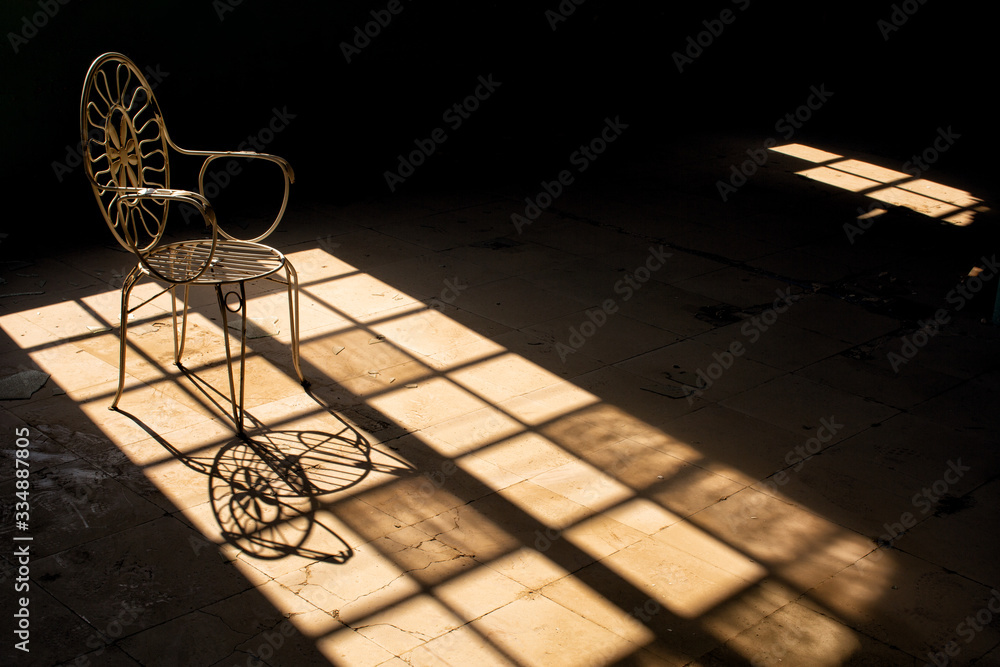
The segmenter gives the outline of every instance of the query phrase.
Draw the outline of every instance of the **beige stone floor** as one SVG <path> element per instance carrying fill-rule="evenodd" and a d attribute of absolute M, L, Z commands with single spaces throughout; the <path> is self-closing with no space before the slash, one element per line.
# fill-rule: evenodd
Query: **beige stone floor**
<path fill-rule="evenodd" d="M 211 292 L 195 294 L 183 376 L 173 365 L 169 302 L 163 295 L 134 316 L 122 412 L 107 410 L 117 383 L 117 287 L 132 264 L 99 233 L 93 245 L 5 265 L 3 293 L 42 291 L 41 295 L 0 298 L 0 371 L 42 369 L 52 377 L 31 399 L 2 402 L 4 542 L 12 545 L 16 428 L 31 432 L 31 655 L 5 664 L 150 665 L 845 665 L 1000 664 L 1000 589 L 997 330 L 980 322 L 983 304 L 957 311 L 944 298 L 961 274 L 941 258 L 936 221 L 903 216 L 901 228 L 876 228 L 852 245 L 842 229 L 864 197 L 796 179 L 793 158 L 774 158 L 765 173 L 728 203 L 649 165 L 568 192 L 519 234 L 509 216 L 523 210 L 526 190 L 419 192 L 344 206 L 296 204 L 273 239 L 295 263 L 301 279 L 301 359 L 312 390 L 303 392 L 292 371 L 285 296 L 268 285 L 252 290 L 250 318 L 278 334 L 251 340 L 246 383 L 251 443 L 237 439 L 227 418 L 221 334 Z M 920 332 L 882 300 L 851 287 L 891 277 L 922 313 L 948 307 L 954 319 L 895 373 L 886 357 Z M 11 548 L 1 552 L 5 599 L 17 574 Z M 695 393 L 699 372 L 713 379 Z M 649 262 L 661 246 L 670 258 Z"/>

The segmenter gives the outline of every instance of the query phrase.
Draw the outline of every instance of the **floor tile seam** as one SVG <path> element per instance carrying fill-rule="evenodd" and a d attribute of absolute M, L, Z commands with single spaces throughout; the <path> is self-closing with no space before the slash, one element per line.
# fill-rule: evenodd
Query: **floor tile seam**
<path fill-rule="evenodd" d="M 863 540 L 871 545 L 871 551 L 867 552 L 866 555 L 870 553 L 878 548 L 877 538 L 861 533 L 858 529 L 842 523 L 840 519 L 833 518 L 807 505 L 802 504 L 796 500 L 777 496 L 765 491 L 760 491 L 751 488 L 751 490 L 767 495 L 773 500 L 790 506 L 799 511 L 803 511 L 824 522 L 842 531 L 846 531 L 849 535 Z M 750 484 L 748 488 L 754 486 Z"/>
<path fill-rule="evenodd" d="M 1000 590 L 1000 581 L 992 584 L 981 581 L 968 574 L 964 573 L 958 569 L 944 565 L 905 548 L 893 545 L 891 546 L 879 546 L 878 549 L 888 549 L 897 551 L 939 569 L 950 576 L 957 576 L 970 583 L 984 588 L 989 591 L 996 591 Z M 901 538 L 907 534 L 916 527 L 916 525 L 898 536 L 897 539 Z M 934 515 L 929 515 L 924 519 L 929 519 Z M 925 523 L 922 520 L 918 525 Z"/>
<path fill-rule="evenodd" d="M 903 649 L 887 643 L 858 628 L 851 625 L 845 620 L 825 611 L 827 607 L 821 603 L 816 603 L 824 609 L 824 612 L 801 604 L 801 601 L 818 587 L 813 587 L 801 593 L 794 599 L 787 602 L 763 617 L 751 626 L 739 631 L 719 646 L 725 646 L 738 637 L 760 626 L 781 612 L 794 606 L 798 605 L 835 623 L 852 633 L 863 636 L 872 641 L 904 654 L 916 660 L 922 660 L 918 656 L 914 656 Z M 701 659 L 715 651 L 717 647 L 697 657 Z M 782 624 L 776 622 L 779 626 Z"/>
<path fill-rule="evenodd" d="M 720 351 L 724 351 L 728 348 L 721 347 L 695 340 L 693 340 L 703 334 L 695 334 L 691 336 L 685 336 L 680 340 L 655 348 L 638 353 L 618 361 L 605 365 L 609 367 L 615 367 L 620 364 L 634 361 L 643 356 L 676 345 L 689 341 L 702 344 Z M 772 365 L 766 362 L 761 361 L 751 360 L 755 363 L 778 372 L 778 374 L 763 381 L 752 387 L 747 388 L 715 401 L 698 396 L 698 398 L 704 400 L 715 403 L 732 398 L 750 391 L 755 388 L 788 375 L 793 375 L 798 371 L 792 371 Z M 688 387 L 698 390 L 700 389 L 697 387 L 665 378 L 662 381 L 650 379 L 623 369 L 622 368 L 617 369 L 623 371 L 649 382 L 674 382 L 680 386 Z M 702 391 L 703 395 L 707 391 Z"/>
<path fill-rule="evenodd" d="M 429 639 L 422 641 L 421 645 L 468 625 L 516 601 L 511 601 L 485 612 L 474 618 L 468 618 L 457 609 L 435 595 L 434 588 L 456 580 L 464 574 L 453 575 L 434 585 L 429 585 L 418 578 L 412 577 L 410 573 L 422 570 L 440 563 L 459 558 L 469 558 L 478 563 L 478 567 L 488 567 L 488 564 L 478 560 L 476 555 L 462 553 L 457 556 L 441 561 L 433 561 L 424 566 L 403 571 L 399 563 L 392 562 L 400 570 L 398 574 L 380 587 L 362 594 L 351 600 L 345 600 L 345 606 L 357 603 L 391 586 L 404 577 L 408 577 L 416 584 L 417 590 L 409 593 L 358 618 L 351 622 L 344 620 L 339 613 L 333 614 L 317 607 L 316 609 L 325 613 L 348 629 L 360 634 L 359 630 L 378 625 L 390 625 L 405 634 L 413 636 L 411 632 L 387 622 L 369 623 L 365 622 L 423 597 L 428 597 L 445 609 L 448 614 L 462 621 L 459 625 Z M 360 546 L 367 546 L 392 561 L 392 554 L 385 554 L 373 541 Z M 490 567 L 494 572 L 507 578 L 504 574 Z M 523 584 L 511 579 L 517 585 L 527 589 Z M 306 601 L 299 593 L 291 593 Z M 436 536 L 427 536 L 431 540 L 437 540 Z M 322 588 L 327 589 L 321 584 L 313 584 Z M 377 644 L 375 640 L 361 635 Z M 390 647 L 382 647 L 391 652 Z"/>
<path fill-rule="evenodd" d="M 573 572 L 555 581 L 548 583 L 537 589 L 530 591 L 532 593 L 537 593 L 551 602 L 558 605 L 567 611 L 601 628 L 634 646 L 638 649 L 643 649 L 642 645 L 636 644 L 633 640 L 621 633 L 603 624 L 574 608 L 569 606 L 550 596 L 545 590 L 562 581 L 574 576 Z M 629 614 L 612 602 L 616 608 L 635 620 L 635 622 L 639 623 L 638 619 Z M 599 563 L 604 558 L 596 560 L 585 568 Z M 515 600 L 503 606 L 511 605 L 519 600 Z M 619 551 L 609 554 L 609 556 L 613 555 Z M 608 600 L 602 596 L 602 600 Z"/>
<path fill-rule="evenodd" d="M 99 437 L 105 440 L 116 449 L 124 454 L 123 449 L 141 441 L 155 437 L 147 433 L 147 436 L 129 440 L 122 439 L 117 436 L 113 427 L 109 427 L 105 424 L 100 424 L 84 414 L 90 424 L 96 427 L 100 433 Z M 18 416 L 13 416 L 26 424 L 77 457 L 96 465 L 90 458 L 79 453 L 72 447 L 72 443 L 67 444 L 46 434 L 37 424 L 29 422 Z M 186 427 L 180 427 L 164 433 L 157 433 L 156 435 L 164 438 L 169 435 L 202 425 L 207 422 L 213 421 L 217 418 L 207 417 Z M 108 408 L 108 412 L 113 412 L 130 421 L 131 419 L 120 411 Z M 79 409 L 80 402 L 74 400 L 72 407 Z M 96 402 L 96 397 L 82 401 L 86 403 Z M 43 399 L 43 401 L 50 401 L 59 396 L 54 396 Z M 32 402 L 25 402 L 25 407 Z M 146 430 L 139 426 L 139 430 Z M 80 432 L 74 431 L 71 434 Z"/>

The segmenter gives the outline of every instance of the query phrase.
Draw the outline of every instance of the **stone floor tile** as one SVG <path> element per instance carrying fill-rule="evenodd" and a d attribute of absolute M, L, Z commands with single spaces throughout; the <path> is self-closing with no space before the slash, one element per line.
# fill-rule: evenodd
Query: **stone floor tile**
<path fill-rule="evenodd" d="M 189 543 L 198 534 L 172 517 L 162 517 L 145 523 L 131 530 L 117 532 L 34 561 L 32 570 L 49 592 L 76 613 L 99 624 L 109 623 L 125 603 L 135 608 L 134 631 L 146 629 L 219 600 L 249 589 L 250 585 L 238 571 L 205 551 L 197 555 Z M 155 586 L 157 591 L 156 604 L 150 602 L 144 590 L 149 586 Z M 74 569 L 89 564 L 87 577 L 74 576 Z M 198 572 L 200 577 L 192 578 L 191 572 Z"/>
<path fill-rule="evenodd" d="M 555 264 L 575 259 L 576 255 L 553 248 L 505 237 L 498 237 L 502 240 L 492 243 L 488 242 L 453 248 L 440 253 L 444 257 L 464 260 L 497 272 L 502 272 L 511 277 L 547 268 Z"/>
<path fill-rule="evenodd" d="M 596 451 L 586 457 L 592 464 L 605 471 L 672 514 L 684 517 L 699 511 L 743 488 L 742 484 L 631 440 L 624 440 L 614 445 Z"/>
<path fill-rule="evenodd" d="M 568 354 L 559 344 L 563 340 L 558 340 L 552 333 L 530 327 L 522 330 L 512 330 L 491 337 L 494 342 L 504 347 L 507 351 L 535 364 L 564 379 L 572 378 L 587 372 L 595 370 L 603 365 L 600 361 L 581 354 Z"/>
<path fill-rule="evenodd" d="M 513 277 L 470 287 L 463 292 L 460 300 L 455 303 L 460 308 L 515 329 L 531 326 L 558 316 L 564 316 L 577 311 L 589 304 L 539 287 L 528 280 L 518 277 Z M 530 299 L 524 299 L 530 293 Z"/>
<path fill-rule="evenodd" d="M 486 402 L 474 394 L 443 378 L 437 377 L 415 386 L 401 386 L 369 399 L 368 404 L 400 425 L 411 430 L 419 430 L 437 423 L 486 406 Z"/>
<path fill-rule="evenodd" d="M 386 264 L 418 256 L 427 253 L 426 249 L 403 240 L 369 229 L 357 229 L 328 239 L 324 249 L 338 260 L 364 271 Z"/>
<path fill-rule="evenodd" d="M 529 591 L 526 587 L 494 569 L 477 564 L 478 566 L 439 584 L 432 589 L 433 596 L 454 613 L 466 621 L 472 621 L 521 597 Z"/>
<path fill-rule="evenodd" d="M 673 284 L 683 280 L 724 268 L 726 265 L 698 254 L 667 246 L 664 251 L 671 253 L 663 268 L 651 274 L 652 280 L 666 284 Z M 595 258 L 599 262 L 620 270 L 631 270 L 644 263 L 650 252 L 650 243 L 637 243 L 632 246 L 604 254 Z M 675 220 L 671 224 L 678 224 Z"/>
<path fill-rule="evenodd" d="M 828 441 L 832 443 L 864 430 L 896 414 L 896 410 L 796 376 L 782 376 L 760 386 L 722 401 L 722 405 L 803 435 L 805 440 L 814 435 L 825 421 L 837 424 L 836 431 Z M 827 431 L 835 430 L 832 425 Z"/>
<path fill-rule="evenodd" d="M 502 410 L 491 406 L 469 412 L 431 426 L 421 431 L 421 436 L 434 449 L 444 455 L 453 456 L 478 451 L 502 440 L 519 434 L 524 430 L 524 426 Z"/>
<path fill-rule="evenodd" d="M 424 643 L 454 630 L 463 625 L 463 621 L 431 596 L 419 595 L 351 624 L 357 632 L 397 655 L 405 653 Z"/>
<path fill-rule="evenodd" d="M 395 666 L 392 662 L 382 663 L 387 666 L 400 667 L 411 665 L 418 667 L 448 667 L 466 664 L 482 665 L 486 667 L 514 667 L 519 664 L 471 627 L 467 625 L 455 629 L 402 654 L 396 661 Z"/>
<path fill-rule="evenodd" d="M 677 398 L 664 398 L 660 401 L 678 403 L 679 407 L 696 405 L 698 400 L 719 401 L 758 385 L 783 374 L 781 369 L 758 362 L 743 355 L 733 355 L 728 347 L 739 340 L 722 339 L 719 345 L 710 344 L 699 337 L 668 345 L 616 365 L 616 367 L 635 373 L 645 379 L 644 387 L 648 387 L 651 392 L 663 385 L 674 388 Z"/>
<path fill-rule="evenodd" d="M 387 310 L 368 322 L 368 327 L 378 335 L 385 336 L 385 340 L 405 350 L 413 357 L 421 360 L 435 368 L 449 369 L 471 360 L 479 360 L 484 354 L 494 354 L 504 351 L 500 346 L 491 346 L 484 338 L 509 331 L 509 327 L 461 307 L 445 303 L 426 303 L 420 302 Z"/>
<path fill-rule="evenodd" d="M 911 409 L 911 413 L 957 427 L 981 429 L 987 432 L 996 432 L 1000 425 L 1000 419 L 993 410 L 970 410 L 971 405 L 991 405 L 1000 390 L 1000 384 L 997 373 L 993 371 L 963 383 Z"/>
<path fill-rule="evenodd" d="M 780 580 L 796 591 L 806 590 L 836 573 L 874 549 L 875 544 L 863 536 L 834 524 L 809 512 L 752 489 L 745 489 L 688 519 L 703 536 L 700 541 L 678 539 L 677 545 L 684 550 L 690 550 L 700 558 L 707 558 L 717 546 L 716 541 L 739 554 L 756 567 L 763 567 L 767 577 Z M 684 524 L 669 527 L 656 537 L 669 537 L 671 532 L 682 536 L 691 530 Z M 736 566 L 744 568 L 748 566 L 735 556 Z"/>
<path fill-rule="evenodd" d="M 615 287 L 622 278 L 624 273 L 602 264 L 596 264 L 590 257 L 573 260 L 535 272 L 525 274 L 523 278 L 542 289 L 559 294 L 579 302 L 589 308 L 599 307 L 605 299 L 616 299 Z"/>
<path fill-rule="evenodd" d="M 694 336 L 711 330 L 715 324 L 699 316 L 702 309 L 720 306 L 719 302 L 701 295 L 673 286 L 657 282 L 658 271 L 651 281 L 646 283 L 627 300 L 622 298 L 620 302 L 620 312 L 630 318 L 684 336 Z M 666 260 L 668 268 L 673 259 Z"/>
<path fill-rule="evenodd" d="M 605 311 L 602 301 L 602 307 L 585 310 L 576 310 L 553 317 L 554 312 L 523 330 L 552 343 L 561 363 L 576 355 L 587 357 L 605 364 L 612 364 L 681 340 L 681 334 L 654 326 L 629 317 L 613 307 Z"/>
<path fill-rule="evenodd" d="M 673 283 L 678 288 L 705 296 L 716 301 L 741 308 L 763 305 L 768 308 L 779 293 L 784 294 L 789 286 L 784 282 L 736 267 L 728 267 Z"/>
<path fill-rule="evenodd" d="M 353 629 L 349 628 L 341 628 L 317 639 L 317 646 L 329 662 L 333 664 L 363 664 L 378 665 L 383 664 L 393 659 L 393 654 Z"/>
<path fill-rule="evenodd" d="M 798 436 L 778 427 L 728 408 L 715 404 L 668 422 L 660 433 L 631 437 L 640 443 L 738 482 L 750 484 L 787 467 L 786 456 L 801 442 Z"/>
<path fill-rule="evenodd" d="M 984 530 L 985 526 L 996 526 L 1000 505 L 997 498 L 999 483 L 994 480 L 961 497 L 953 507 L 941 506 L 938 512 L 914 527 L 894 543 L 898 548 L 925 560 L 957 572 L 977 582 L 1000 589 L 1000 565 L 995 557 L 998 540 L 994 531 Z M 955 545 L 968 545 L 974 543 L 982 547 L 974 549 L 956 549 Z"/>
<path fill-rule="evenodd" d="M 829 357 L 799 370 L 796 374 L 850 393 L 901 409 L 907 409 L 924 402 L 959 384 L 961 380 L 953 376 L 928 370 L 915 364 L 901 366 L 897 374 L 883 358 L 876 362 L 872 360 L 855 358 L 853 351 L 849 350 L 841 354 Z"/>
<path fill-rule="evenodd" d="M 625 658 L 640 647 L 542 595 L 526 596 L 471 623 L 472 628 L 483 634 L 486 639 L 514 658 L 518 663 L 529 666 L 576 665 L 582 652 L 595 662 L 608 663 Z"/>
<path fill-rule="evenodd" d="M 640 646 L 652 640 L 656 635 L 642 623 L 641 616 L 645 614 L 645 609 L 622 609 L 616 604 L 588 586 L 577 577 L 567 576 L 540 589 L 539 593 L 566 608 L 572 610 L 601 627 Z"/>
<path fill-rule="evenodd" d="M 80 547 L 90 541 L 119 533 L 142 525 L 163 515 L 163 509 L 130 489 L 118 479 L 96 468 L 85 460 L 76 459 L 38 472 L 30 476 L 31 482 L 28 494 L 29 518 L 27 524 L 27 534 L 47 536 L 31 546 L 36 558 L 47 556 L 75 547 Z M 15 529 L 13 503 L 9 511 L 10 520 L 0 529 L 0 533 L 9 537 L 25 533 Z M 16 499 L 15 479 L 11 478 L 1 483 L 8 498 Z"/>
<path fill-rule="evenodd" d="M 698 664 L 713 667 L 743 662 L 766 664 L 806 664 L 820 666 L 861 665 L 917 665 L 916 659 L 896 649 L 858 633 L 834 619 L 793 602 L 785 606 L 714 651 L 699 658 Z"/>
<path fill-rule="evenodd" d="M 615 367 L 608 367 L 583 375 L 573 381 L 578 391 L 585 390 L 597 396 L 608 396 L 608 402 L 619 407 L 630 414 L 641 424 L 660 426 L 668 420 L 703 407 L 705 403 L 696 398 L 692 401 L 676 399 L 649 390 L 652 383 L 647 382 L 640 376 L 626 369 Z M 538 393 L 529 396 L 536 397 Z"/>
<path fill-rule="evenodd" d="M 528 431 L 476 450 L 476 457 L 496 465 L 526 480 L 548 470 L 574 461 L 574 457 L 564 448 L 535 432 Z"/>
<path fill-rule="evenodd" d="M 545 488 L 585 507 L 595 512 L 609 508 L 633 497 L 633 491 L 605 472 L 583 461 L 577 460 L 555 467 L 531 477 L 531 483 Z"/>
<path fill-rule="evenodd" d="M 946 650 L 952 641 L 960 651 L 962 662 L 970 661 L 988 652 L 1000 641 L 1000 631 L 987 623 L 977 624 L 976 618 L 982 609 L 995 616 L 988 608 L 991 603 L 995 610 L 1000 604 L 994 591 L 959 575 L 896 550 L 879 549 L 822 583 L 803 600 L 804 605 L 823 614 L 834 614 L 852 628 L 922 659 Z"/>
<path fill-rule="evenodd" d="M 762 314 L 750 317 L 739 324 L 728 325 L 697 336 L 693 340 L 732 352 L 735 357 L 738 350 L 739 356 L 772 367 L 791 372 L 844 351 L 851 345 L 844 341 L 804 329 L 785 320 L 778 314 L 774 320 Z"/>
<path fill-rule="evenodd" d="M 780 316 L 782 320 L 799 327 L 854 344 L 864 343 L 893 332 L 901 325 L 898 319 L 866 310 L 853 303 L 828 295 L 827 294 L 805 294 Z"/>
<path fill-rule="evenodd" d="M 563 381 L 560 377 L 514 354 L 506 353 L 481 361 L 471 363 L 455 370 L 445 372 L 449 379 L 491 403 L 497 403 Z"/>

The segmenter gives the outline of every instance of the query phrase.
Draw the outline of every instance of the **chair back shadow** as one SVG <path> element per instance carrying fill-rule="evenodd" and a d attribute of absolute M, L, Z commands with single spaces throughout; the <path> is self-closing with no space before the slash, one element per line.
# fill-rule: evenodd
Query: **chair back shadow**
<path fill-rule="evenodd" d="M 257 280 L 271 280 L 287 287 L 293 366 L 299 382 L 308 387 L 299 364 L 298 278 L 293 265 L 281 252 L 260 242 L 273 232 L 284 215 L 294 174 L 288 162 L 277 156 L 247 151 L 210 151 L 182 149 L 171 139 L 152 88 L 141 71 L 131 60 L 119 53 L 107 53 L 95 59 L 86 76 L 81 96 L 81 132 L 85 170 L 105 221 L 117 241 L 136 256 L 138 263 L 123 280 L 121 292 L 119 383 L 111 408 L 116 410 L 124 389 L 127 342 L 128 315 L 169 290 L 171 295 L 174 341 L 174 362 L 181 370 L 191 285 L 202 285 L 214 288 L 220 313 L 226 356 L 231 414 L 238 435 L 244 437 L 244 392 L 247 328 L 246 283 Z M 219 226 L 215 212 L 205 194 L 205 173 L 213 161 L 224 158 L 265 160 L 278 166 L 285 187 L 277 215 L 264 232 L 249 239 L 238 238 Z M 201 216 L 208 231 L 201 239 L 168 242 L 167 221 L 171 204 L 192 206 Z M 198 192 L 171 188 L 170 153 L 204 158 L 198 177 Z M 146 277 L 165 287 L 159 292 L 130 308 L 131 290 Z M 241 318 L 238 374 L 234 374 L 228 319 L 237 313 Z M 178 328 L 177 288 L 182 288 L 181 322 Z"/>
<path fill-rule="evenodd" d="M 381 463 L 373 462 L 370 443 L 364 435 L 309 391 L 321 411 L 329 413 L 340 425 L 336 430 L 269 429 L 247 412 L 246 417 L 254 424 L 253 435 L 235 438 L 222 443 L 214 454 L 200 455 L 201 449 L 192 453 L 182 451 L 143 422 L 141 418 L 123 411 L 181 463 L 207 477 L 213 512 L 224 541 L 255 559 L 275 560 L 290 556 L 341 563 L 352 557 L 354 551 L 345 540 L 316 516 L 318 511 L 329 504 L 331 494 L 341 493 L 361 483 L 372 472 L 398 476 L 418 474 L 413 466 L 390 453 L 380 453 Z"/>

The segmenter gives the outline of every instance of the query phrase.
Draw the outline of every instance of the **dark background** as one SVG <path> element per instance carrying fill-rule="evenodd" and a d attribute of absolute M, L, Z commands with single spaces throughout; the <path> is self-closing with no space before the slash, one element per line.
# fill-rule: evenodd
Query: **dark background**
<path fill-rule="evenodd" d="M 344 203 L 371 196 L 390 196 L 383 173 L 437 127 L 445 127 L 449 139 L 402 188 L 487 187 L 496 182 L 535 183 L 565 167 L 570 151 L 598 133 L 607 115 L 629 123 L 630 137 L 601 168 L 613 172 L 616 160 L 660 158 L 671 164 L 671 138 L 702 131 L 774 136 L 774 122 L 806 100 L 811 86 L 823 84 L 836 96 L 808 125 L 809 136 L 835 136 L 840 144 L 885 155 L 887 166 L 899 165 L 932 142 L 939 127 L 952 126 L 963 138 L 934 165 L 971 187 L 992 188 L 993 133 L 989 99 L 996 84 L 982 77 L 997 65 L 989 20 L 958 2 L 901 3 L 917 11 L 885 40 L 877 22 L 891 17 L 894 3 L 780 3 L 751 0 L 745 11 L 729 0 L 689 3 L 587 0 L 553 31 L 544 12 L 559 8 L 559 0 L 523 4 L 401 0 L 404 9 L 348 64 L 341 48 L 387 1 L 270 4 L 257 0 L 202 2 L 68 0 L 51 19 L 15 53 L 10 40 L 41 7 L 40 3 L 7 0 L 0 11 L 4 174 L 6 249 L 58 227 L 69 240 L 103 232 L 81 168 L 58 179 L 53 169 L 78 142 L 79 90 L 90 62 L 103 51 L 121 51 L 138 63 L 169 73 L 155 89 L 173 138 L 184 147 L 230 150 L 267 125 L 277 107 L 296 116 L 266 149 L 292 161 L 298 175 L 293 204 L 314 201 Z M 474 91 L 478 76 L 491 75 L 503 85 L 455 132 L 442 121 L 442 112 Z M 726 8 L 737 17 L 681 74 L 672 57 Z M 175 177 L 176 188 L 194 184 Z"/>

